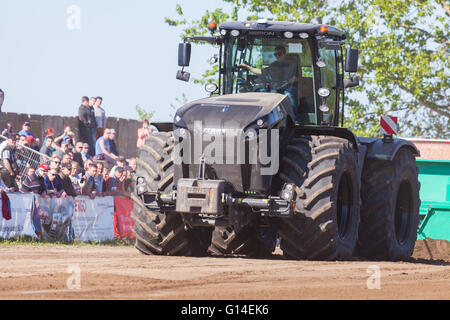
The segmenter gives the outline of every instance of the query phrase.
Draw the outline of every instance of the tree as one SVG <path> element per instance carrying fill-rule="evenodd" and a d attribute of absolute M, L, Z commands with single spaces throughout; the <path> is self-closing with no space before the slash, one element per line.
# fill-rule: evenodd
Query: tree
<path fill-rule="evenodd" d="M 138 105 L 137 104 L 135 108 L 139 118 L 139 120 L 143 121 L 141 120 L 147 119 L 149 122 L 152 119 L 155 113 L 155 111 L 148 111 L 144 109 Z"/>
<path fill-rule="evenodd" d="M 187 21 L 180 6 L 176 8 L 179 20 L 166 18 L 168 25 L 184 27 L 181 36 L 206 35 L 208 21 L 224 22 L 226 20 L 237 20 L 242 11 L 248 12 L 246 19 L 253 20 L 262 17 L 272 20 L 281 20 L 334 25 L 347 33 L 349 44 L 360 49 L 360 64 L 359 73 L 361 80 L 361 86 L 350 90 L 346 97 L 346 118 L 345 125 L 351 128 L 357 135 L 379 136 L 379 116 L 388 114 L 400 116 L 400 134 L 406 136 L 418 136 L 432 138 L 450 138 L 449 125 L 450 114 L 449 97 L 450 93 L 449 44 L 450 7 L 445 1 L 437 0 L 347 0 L 339 2 L 326 0 L 292 0 L 288 1 L 238 0 L 222 0 L 232 6 L 231 12 L 226 12 L 220 8 L 213 11 L 207 11 L 199 20 Z M 218 66 L 204 72 L 201 79 L 195 79 L 195 83 L 203 83 L 217 77 Z"/>

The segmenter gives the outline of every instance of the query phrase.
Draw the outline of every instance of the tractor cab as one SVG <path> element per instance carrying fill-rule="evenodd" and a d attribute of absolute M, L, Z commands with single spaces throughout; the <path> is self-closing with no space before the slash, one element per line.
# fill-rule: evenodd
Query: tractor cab
<path fill-rule="evenodd" d="M 212 37 L 191 37 L 185 40 L 204 41 L 220 45 L 220 50 L 217 61 L 220 65 L 218 85 L 208 83 L 207 88 L 212 94 L 232 94 L 250 92 L 268 92 L 285 94 L 289 99 L 297 125 L 324 125 L 337 126 L 340 112 L 343 113 L 344 87 L 358 86 L 358 79 L 343 79 L 343 70 L 356 73 L 357 63 L 357 50 L 348 49 L 345 67 L 343 56 L 344 33 L 335 28 L 323 25 L 269 21 L 261 19 L 257 21 L 227 22 L 220 25 L 219 30 L 220 36 Z M 184 43 L 179 45 L 179 65 L 184 67 L 189 65 L 190 51 L 190 43 Z M 176 78 L 187 81 L 190 75 L 182 69 Z M 215 27 L 210 27 L 212 33 L 216 32 Z"/>

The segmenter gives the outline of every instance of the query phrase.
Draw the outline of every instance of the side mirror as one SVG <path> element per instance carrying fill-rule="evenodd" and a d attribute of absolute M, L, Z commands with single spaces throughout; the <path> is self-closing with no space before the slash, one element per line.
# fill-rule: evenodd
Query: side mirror
<path fill-rule="evenodd" d="M 358 49 L 352 49 L 350 46 L 348 49 L 347 47 L 345 66 L 345 71 L 348 72 L 357 72 L 358 64 Z"/>
<path fill-rule="evenodd" d="M 181 80 L 187 82 L 189 81 L 190 77 L 190 73 L 188 72 L 186 72 L 182 70 L 178 70 L 177 72 L 176 79 Z"/>
<path fill-rule="evenodd" d="M 191 44 L 189 43 L 180 43 L 178 47 L 178 65 L 182 67 L 186 67 L 189 66 L 191 53 Z"/>
<path fill-rule="evenodd" d="M 346 88 L 355 87 L 359 85 L 359 76 L 355 76 L 345 79 L 344 80 L 344 88 Z"/>

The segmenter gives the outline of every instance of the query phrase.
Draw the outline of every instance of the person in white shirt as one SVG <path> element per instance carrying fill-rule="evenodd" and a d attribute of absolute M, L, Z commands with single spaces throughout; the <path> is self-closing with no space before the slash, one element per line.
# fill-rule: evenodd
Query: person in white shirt
<path fill-rule="evenodd" d="M 102 136 L 103 136 L 103 132 L 106 126 L 106 121 L 105 110 L 101 107 L 102 101 L 102 97 L 97 97 L 94 105 L 95 115 L 97 125 L 96 132 L 96 139 L 97 139 Z"/>

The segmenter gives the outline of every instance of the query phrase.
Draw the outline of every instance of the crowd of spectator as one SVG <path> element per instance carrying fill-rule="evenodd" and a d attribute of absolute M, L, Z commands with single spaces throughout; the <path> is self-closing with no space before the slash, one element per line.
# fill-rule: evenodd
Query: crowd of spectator
<path fill-rule="evenodd" d="M 0 144 L 0 170 L 1 174 L 0 189 L 12 192 L 30 192 L 45 196 L 65 197 L 69 196 L 86 195 L 92 197 L 108 195 L 128 195 L 133 192 L 136 172 L 136 158 L 127 159 L 119 153 L 115 142 L 116 134 L 115 129 L 106 127 L 106 121 L 105 110 L 101 107 L 102 97 L 82 97 L 82 103 L 78 111 L 79 125 L 79 136 L 77 137 L 70 126 L 66 126 L 59 136 L 52 127 L 45 130 L 42 144 L 38 137 L 31 132 L 30 122 L 24 122 L 21 131 L 15 133 L 10 122 L 0 133 L 7 139 Z M 40 165 L 35 169 L 28 165 L 25 177 L 17 180 L 21 166 L 18 154 L 23 154 L 23 151 L 30 153 L 38 151 Z"/>

